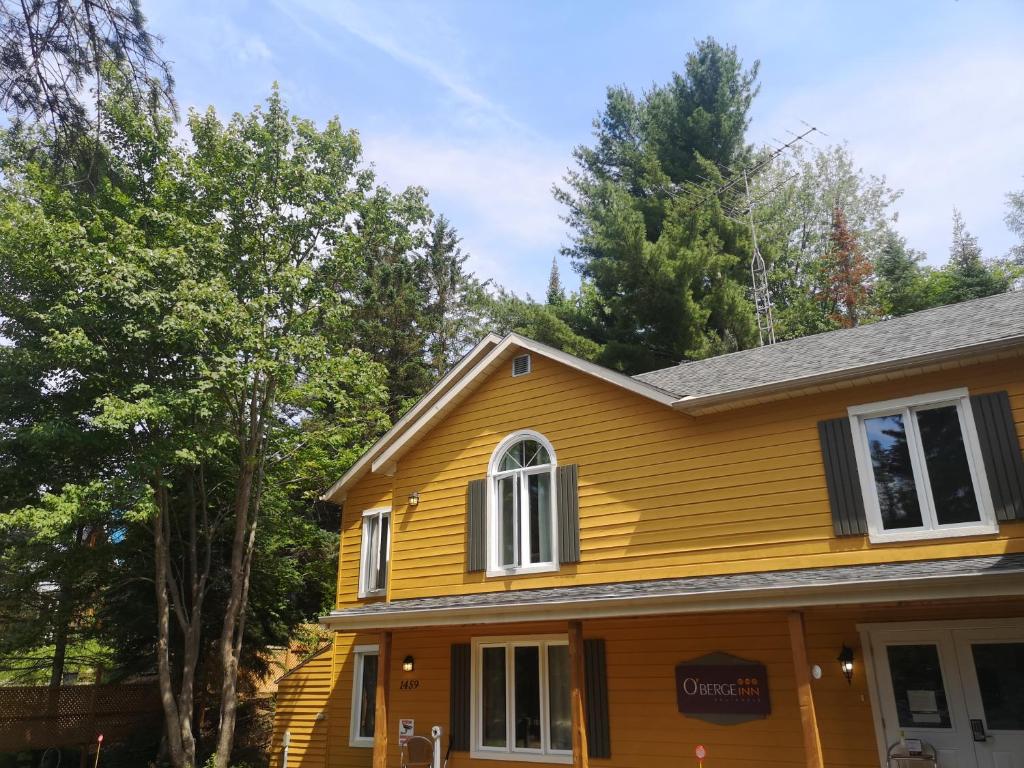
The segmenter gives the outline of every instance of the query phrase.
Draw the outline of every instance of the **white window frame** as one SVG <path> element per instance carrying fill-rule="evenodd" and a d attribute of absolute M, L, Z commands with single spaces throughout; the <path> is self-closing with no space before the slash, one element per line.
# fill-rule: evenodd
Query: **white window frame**
<path fill-rule="evenodd" d="M 365 510 L 362 515 L 358 598 L 364 598 L 385 595 L 390 578 L 391 535 L 392 530 L 391 507 L 379 507 Z M 374 518 L 378 520 L 377 532 L 382 531 L 382 520 L 385 516 L 389 521 L 386 546 L 385 583 L 383 588 L 371 588 L 371 574 L 378 571 L 380 546 L 374 546 L 367 534 L 369 519 Z"/>
<path fill-rule="evenodd" d="M 471 687 L 471 732 L 470 759 L 499 760 L 514 762 L 536 762 L 554 764 L 572 764 L 572 750 L 550 750 L 550 701 L 547 647 L 568 644 L 568 638 L 564 635 L 535 635 L 473 638 L 472 642 Z M 514 651 L 515 647 L 539 647 L 540 683 L 541 731 L 542 748 L 538 750 L 514 747 L 515 693 L 514 664 Z M 482 746 L 482 650 L 488 647 L 503 647 L 505 651 L 506 679 L 506 748 Z"/>
<path fill-rule="evenodd" d="M 515 575 L 554 572 L 559 571 L 559 556 L 556 473 L 557 457 L 552 445 L 541 433 L 527 429 L 515 432 L 505 437 L 498 445 L 492 454 L 488 467 L 487 490 L 487 577 L 505 577 Z M 526 487 L 526 477 L 541 473 L 550 472 L 551 509 L 550 517 L 552 561 L 507 567 L 501 564 L 500 501 L 497 489 L 499 480 L 511 475 L 518 475 L 522 478 L 518 490 L 521 498 L 528 498 Z M 543 465 L 535 469 L 497 470 L 500 462 L 506 451 L 515 443 L 527 439 L 535 440 L 546 448 L 551 461 L 546 470 Z M 518 527 L 520 552 L 523 551 L 522 531 L 529 522 L 529 507 L 521 503 Z"/>
<path fill-rule="evenodd" d="M 883 543 L 996 534 L 998 529 L 968 391 L 965 387 L 850 407 L 848 411 L 853 437 L 855 455 L 867 517 L 869 540 L 873 543 Z M 919 435 L 916 419 L 910 417 L 911 410 L 956 405 L 980 519 L 972 522 L 940 525 L 937 520 L 924 451 Z M 902 413 L 907 436 L 914 482 L 917 489 L 922 522 L 920 527 L 886 530 L 883 525 L 867 437 L 865 418 Z"/>
<path fill-rule="evenodd" d="M 352 658 L 354 659 L 352 696 L 349 741 L 351 747 L 373 748 L 374 742 L 373 737 L 364 737 L 359 735 L 359 723 L 361 719 L 361 694 L 365 656 L 378 656 L 378 675 L 382 674 L 379 665 L 379 645 L 373 645 L 357 645 L 352 650 Z"/>

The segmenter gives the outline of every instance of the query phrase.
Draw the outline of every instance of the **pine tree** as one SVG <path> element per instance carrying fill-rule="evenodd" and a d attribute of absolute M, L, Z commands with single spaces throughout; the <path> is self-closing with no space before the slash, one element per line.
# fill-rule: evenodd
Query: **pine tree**
<path fill-rule="evenodd" d="M 975 236 L 967 230 L 964 218 L 958 209 L 953 210 L 953 228 L 949 259 L 942 271 L 936 291 L 938 302 L 942 304 L 954 303 L 1004 292 L 1010 287 L 1009 277 L 995 264 L 987 264 L 982 257 L 982 251 Z"/>
<path fill-rule="evenodd" d="M 565 302 L 566 298 L 564 290 L 561 281 L 557 258 L 553 256 L 552 263 L 546 295 L 547 304 L 551 306 L 556 306 Z"/>
<path fill-rule="evenodd" d="M 603 344 L 600 361 L 611 367 L 631 373 L 757 344 L 755 313 L 748 296 L 749 241 L 746 228 L 725 216 L 721 201 L 707 192 L 722 179 L 720 167 L 741 165 L 750 154 L 745 141 L 750 105 L 757 92 L 757 63 L 746 70 L 735 49 L 706 38 L 688 55 L 684 71 L 639 97 L 623 87 L 609 88 L 604 111 L 594 123 L 595 144 L 575 149 L 576 169 L 569 171 L 555 196 L 568 207 L 567 221 L 576 233 L 566 253 L 596 294 L 590 338 Z"/>
<path fill-rule="evenodd" d="M 926 289 L 929 271 L 921 265 L 925 255 L 907 248 L 905 239 L 890 230 L 887 234 L 880 253 L 875 262 L 876 281 L 874 296 L 880 314 L 887 317 L 900 316 L 926 308 L 928 304 Z"/>
<path fill-rule="evenodd" d="M 835 206 L 833 213 L 833 219 L 830 237 L 830 247 L 825 266 L 825 289 L 819 298 L 825 302 L 829 315 L 842 327 L 852 327 L 858 324 L 869 294 L 868 283 L 873 271 L 870 260 L 866 258 L 855 235 L 850 231 L 843 207 Z"/>

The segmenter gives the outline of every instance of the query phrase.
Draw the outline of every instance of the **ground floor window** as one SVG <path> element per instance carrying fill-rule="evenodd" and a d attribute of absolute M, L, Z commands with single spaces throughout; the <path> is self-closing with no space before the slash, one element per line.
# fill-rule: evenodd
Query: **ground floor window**
<path fill-rule="evenodd" d="M 353 694 L 350 730 L 350 746 L 372 747 L 375 725 L 376 691 L 378 668 L 378 646 L 356 646 L 353 653 L 354 666 L 353 673 Z"/>
<path fill-rule="evenodd" d="M 571 756 L 571 719 L 568 645 L 564 637 L 481 639 L 474 642 L 473 677 L 473 752 L 475 757 L 531 760 L 544 756 Z"/>

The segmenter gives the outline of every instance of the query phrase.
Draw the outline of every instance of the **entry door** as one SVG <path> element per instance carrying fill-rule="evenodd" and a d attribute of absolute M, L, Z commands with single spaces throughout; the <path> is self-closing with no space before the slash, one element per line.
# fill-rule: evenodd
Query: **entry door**
<path fill-rule="evenodd" d="M 961 685 L 955 645 L 950 633 L 930 630 L 881 630 L 871 635 L 887 747 L 904 738 L 919 739 L 935 748 L 941 768 L 978 768 L 969 720 Z"/>
<path fill-rule="evenodd" d="M 876 688 L 887 746 L 903 738 L 920 739 L 936 748 L 940 768 L 1024 768 L 1024 621 L 987 622 L 882 626 L 875 625 L 867 634 L 872 648 Z"/>
<path fill-rule="evenodd" d="M 1019 628 L 955 629 L 953 633 L 969 717 L 973 720 L 979 741 L 975 741 L 978 768 L 1024 768 L 1024 635 Z"/>

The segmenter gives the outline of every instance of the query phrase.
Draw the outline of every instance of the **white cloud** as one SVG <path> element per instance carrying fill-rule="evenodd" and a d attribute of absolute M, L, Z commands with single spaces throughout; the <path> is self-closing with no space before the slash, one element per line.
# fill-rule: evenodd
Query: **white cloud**
<path fill-rule="evenodd" d="M 559 204 L 552 198 L 551 187 L 565 172 L 568 148 L 512 140 L 507 136 L 475 141 L 401 134 L 364 136 L 365 157 L 376 165 L 379 178 L 395 188 L 418 184 L 429 189 L 432 207 L 449 215 L 462 236 L 464 249 L 469 253 L 471 267 L 480 277 L 492 278 L 520 293 L 537 287 L 537 270 L 544 270 L 566 235 Z"/>
<path fill-rule="evenodd" d="M 910 61 L 893 58 L 873 62 L 815 88 L 789 94 L 767 114 L 756 116 L 752 133 L 762 141 L 798 126 L 798 119 L 805 119 L 829 133 L 831 142 L 848 141 L 854 158 L 868 173 L 885 174 L 893 187 L 905 190 L 896 207 L 900 214 L 897 226 L 912 246 L 927 251 L 931 263 L 942 263 L 947 258 L 953 206 L 960 207 L 987 256 L 1003 256 L 1013 240 L 1003 224 L 1005 192 L 1024 186 L 1024 144 L 1020 140 L 1020 128 L 1024 123 L 1024 81 L 1015 75 L 1024 68 L 1024 53 L 991 40 L 965 44 Z"/>

